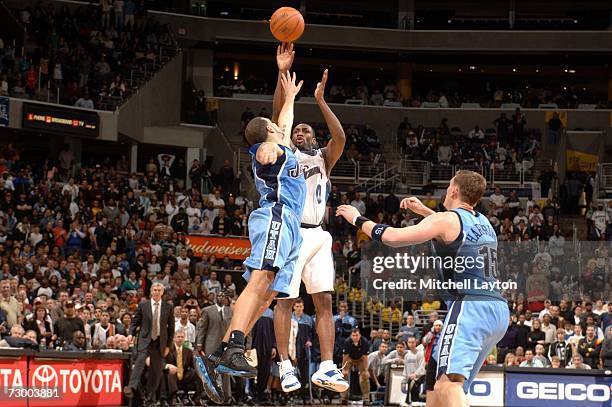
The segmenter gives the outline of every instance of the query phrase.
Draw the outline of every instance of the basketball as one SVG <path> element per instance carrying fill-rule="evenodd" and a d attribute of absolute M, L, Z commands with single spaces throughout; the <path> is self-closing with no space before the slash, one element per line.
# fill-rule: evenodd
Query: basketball
<path fill-rule="evenodd" d="M 305 25 L 303 17 L 299 11 L 291 7 L 281 7 L 274 12 L 270 20 L 270 29 L 274 37 L 281 42 L 291 42 L 295 41 L 301 37 L 304 31 Z"/>

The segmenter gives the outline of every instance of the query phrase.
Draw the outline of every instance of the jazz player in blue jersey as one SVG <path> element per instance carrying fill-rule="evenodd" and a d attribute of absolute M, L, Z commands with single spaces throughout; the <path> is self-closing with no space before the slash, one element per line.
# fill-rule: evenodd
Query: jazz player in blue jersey
<path fill-rule="evenodd" d="M 233 316 L 220 348 L 205 360 L 199 358 L 197 367 L 207 393 L 216 403 L 222 402 L 225 398 L 210 365 L 215 366 L 217 373 L 243 377 L 256 377 L 257 369 L 249 365 L 245 356 L 245 337 L 258 319 L 276 296 L 282 297 L 290 295 L 290 284 L 302 239 L 300 232 L 300 222 L 306 194 L 306 185 L 296 157 L 290 147 L 293 118 L 294 100 L 303 83 L 296 84 L 296 76 L 288 71 L 279 76 L 284 95 L 284 102 L 278 118 L 278 125 L 263 117 L 256 117 L 249 122 L 245 130 L 245 137 L 251 146 L 250 151 L 253 157 L 253 171 L 256 187 L 260 195 L 259 208 L 252 212 L 249 218 L 249 236 L 251 243 L 251 255 L 245 260 L 247 285 L 236 301 Z"/>
<path fill-rule="evenodd" d="M 437 362 L 435 388 L 427 402 L 427 406 L 463 407 L 469 405 L 466 394 L 489 352 L 505 334 L 509 319 L 509 307 L 499 291 L 481 287 L 488 283 L 495 283 L 497 274 L 496 262 L 497 236 L 487 218 L 473 209 L 486 191 L 486 180 L 480 174 L 470 171 L 459 171 L 450 182 L 444 203 L 447 212 L 433 212 L 414 197 L 403 200 L 401 206 L 423 216 L 423 220 L 418 225 L 402 228 L 394 228 L 384 224 L 377 224 L 360 215 L 356 208 L 349 205 L 341 205 L 336 213 L 361 229 L 374 240 L 395 247 L 399 247 L 432 241 L 436 253 L 443 258 L 449 256 L 474 259 L 460 272 L 452 269 L 439 270 L 441 279 L 455 283 L 471 281 L 471 288 L 453 290 L 446 294 L 450 295 L 450 308 L 432 358 Z"/>

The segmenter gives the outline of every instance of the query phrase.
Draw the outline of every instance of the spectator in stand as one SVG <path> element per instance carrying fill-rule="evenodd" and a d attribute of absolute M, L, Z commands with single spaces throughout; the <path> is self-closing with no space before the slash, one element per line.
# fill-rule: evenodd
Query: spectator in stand
<path fill-rule="evenodd" d="M 11 286 L 10 280 L 1 280 L 0 287 L 0 309 L 5 312 L 6 318 L 6 322 L 9 328 L 17 324 L 20 317 L 22 317 L 22 313 L 20 309 L 20 306 L 15 297 L 13 296 Z"/>
<path fill-rule="evenodd" d="M 491 205 L 492 209 L 497 216 L 500 216 L 503 210 L 504 206 L 506 202 L 506 198 L 501 191 L 500 187 L 496 187 L 494 192 L 489 198 Z"/>
<path fill-rule="evenodd" d="M 353 206 L 363 215 L 365 215 L 366 211 L 366 206 L 363 200 L 361 200 L 361 197 L 359 192 L 355 192 L 355 199 L 350 202 L 351 206 Z"/>
<path fill-rule="evenodd" d="M 569 369 L 577 369 L 590 370 L 593 368 L 589 365 L 584 363 L 583 361 L 583 357 L 579 354 L 574 354 L 572 357 L 572 363 L 566 367 Z"/>
<path fill-rule="evenodd" d="M 507 353 L 504 359 L 504 361 L 503 365 L 507 367 L 510 366 L 518 366 L 516 356 L 514 353 Z"/>
<path fill-rule="evenodd" d="M 409 338 L 414 337 L 419 343 L 421 338 L 421 334 L 419 329 L 416 325 L 415 320 L 413 315 L 406 315 L 406 325 L 400 327 L 399 331 L 396 336 L 396 340 L 399 342 L 407 342 Z"/>
<path fill-rule="evenodd" d="M 191 347 L 195 344 L 196 340 L 196 328 L 189 320 L 189 309 L 186 306 L 180 307 L 180 316 L 175 322 L 175 335 L 180 329 L 183 333 L 184 339 L 189 347 Z"/>
<path fill-rule="evenodd" d="M 344 300 L 338 304 L 338 314 L 334 316 L 335 332 L 335 348 L 334 356 L 341 358 L 343 345 L 345 340 L 350 337 L 352 331 L 358 326 L 355 318 L 348 313 L 348 305 Z"/>
<path fill-rule="evenodd" d="M 398 365 L 404 365 L 404 359 L 406 355 L 406 344 L 403 342 L 397 342 L 395 345 L 395 349 L 388 353 L 385 357 L 382 362 L 386 370 L 388 370 L 391 364 Z"/>
<path fill-rule="evenodd" d="M 570 344 L 565 340 L 565 336 L 563 330 L 559 329 L 556 333 L 557 340 L 550 345 L 548 352 L 548 357 L 552 364 L 552 362 L 554 357 L 558 358 L 562 367 L 566 366 L 569 362 L 570 358 L 572 354 L 572 349 Z"/>
<path fill-rule="evenodd" d="M 553 112 L 553 117 L 549 120 L 547 124 L 548 130 L 548 137 L 549 137 L 548 141 L 550 145 L 557 145 L 560 139 L 560 135 L 562 132 L 564 127 L 562 121 L 561 121 L 557 112 Z"/>
<path fill-rule="evenodd" d="M 68 341 L 62 350 L 70 352 L 82 352 L 87 350 L 86 339 L 85 334 L 81 331 L 78 330 L 73 333 L 72 339 Z"/>
<path fill-rule="evenodd" d="M 536 359 L 535 359 L 533 350 L 526 350 L 525 353 L 525 360 L 518 365 L 521 367 L 536 367 L 540 368 L 544 366 L 540 360 Z"/>
<path fill-rule="evenodd" d="M 596 333 L 595 326 L 591 325 L 587 327 L 585 337 L 579 340 L 577 347 L 579 353 L 582 357 L 584 363 L 594 369 L 598 369 L 598 364 L 600 361 L 600 354 L 603 341 L 597 338 Z"/>
<path fill-rule="evenodd" d="M 100 312 L 100 322 L 96 323 L 93 327 L 92 340 L 92 349 L 107 349 L 107 340 L 111 337 L 115 335 L 116 328 L 115 325 L 110 323 L 110 316 L 108 311 L 104 310 Z M 80 321 L 80 317 L 78 320 Z"/>
<path fill-rule="evenodd" d="M 234 169 L 232 167 L 229 160 L 224 160 L 223 166 L 219 171 L 219 183 L 223 192 L 227 194 L 232 193 L 233 189 L 233 185 L 235 177 Z"/>
<path fill-rule="evenodd" d="M 544 344 L 548 345 L 555 341 L 557 328 L 551 322 L 551 315 L 547 313 L 542 316 L 542 320 L 541 329 L 545 335 Z"/>
<path fill-rule="evenodd" d="M 467 137 L 473 143 L 481 143 L 484 141 L 485 137 L 484 131 L 477 125 L 471 130 L 470 130 Z"/>
<path fill-rule="evenodd" d="M 64 317 L 56 321 L 54 327 L 54 331 L 60 341 L 67 341 L 73 338 L 74 332 L 79 331 L 84 332 L 84 325 L 82 319 L 76 316 L 75 310 L 75 306 L 74 301 L 70 300 L 65 303 L 64 310 Z"/>
<path fill-rule="evenodd" d="M 543 366 L 544 367 L 548 367 L 550 366 L 550 362 L 546 355 L 545 354 L 545 350 L 544 345 L 540 344 L 536 345 L 535 350 L 534 360 L 536 360 L 540 361 Z"/>

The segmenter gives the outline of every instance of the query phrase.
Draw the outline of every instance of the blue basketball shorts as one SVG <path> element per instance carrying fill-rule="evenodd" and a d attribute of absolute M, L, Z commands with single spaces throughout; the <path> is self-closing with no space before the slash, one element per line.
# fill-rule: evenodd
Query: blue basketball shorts
<path fill-rule="evenodd" d="M 473 381 L 480 370 L 486 358 L 492 349 L 504 336 L 508 327 L 510 315 L 507 302 L 495 299 L 483 300 L 481 296 L 478 300 L 469 300 L 465 298 L 453 302 L 445 319 L 443 327 L 435 346 L 433 356 L 437 363 L 436 380 L 443 374 L 458 374 L 465 377 L 464 390 L 467 393 Z"/>
<path fill-rule="evenodd" d="M 253 270 L 263 270 L 274 271 L 276 275 L 270 289 L 278 292 L 278 297 L 283 298 L 290 295 L 290 286 L 302 241 L 300 230 L 300 220 L 294 212 L 283 204 L 277 203 L 273 206 L 259 208 L 252 212 L 249 218 L 249 237 L 251 244 L 251 254 L 244 262 L 247 270 L 242 276 L 248 281 Z"/>

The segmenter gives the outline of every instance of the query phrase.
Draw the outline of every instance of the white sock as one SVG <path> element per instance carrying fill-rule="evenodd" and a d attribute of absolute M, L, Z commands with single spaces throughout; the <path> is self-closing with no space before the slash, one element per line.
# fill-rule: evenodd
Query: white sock
<path fill-rule="evenodd" d="M 284 360 L 280 363 L 279 369 L 283 372 L 287 372 L 293 370 L 293 366 L 290 360 Z"/>
<path fill-rule="evenodd" d="M 324 360 L 326 361 L 322 361 L 320 364 L 319 370 L 329 371 L 337 368 L 333 360 Z"/>

